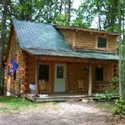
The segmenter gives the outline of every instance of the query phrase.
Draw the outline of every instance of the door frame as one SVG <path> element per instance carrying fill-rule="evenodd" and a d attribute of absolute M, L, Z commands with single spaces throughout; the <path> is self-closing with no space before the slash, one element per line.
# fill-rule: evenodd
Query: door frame
<path fill-rule="evenodd" d="M 66 64 L 65 63 L 58 63 L 54 65 L 54 92 L 65 92 L 66 91 Z M 62 87 L 65 87 L 58 91 L 56 87 L 59 85 L 56 83 L 58 80 L 60 81 L 61 79 L 60 80 L 57 78 L 57 68 L 58 66 L 63 66 L 64 67 L 64 72 L 63 72 L 64 74 L 63 74 Z M 58 79 L 58 80 L 57 80 Z M 57 80 L 57 81 L 56 80 Z M 60 85 L 61 85 L 61 84 Z M 57 85 L 57 86 L 56 85 Z"/>

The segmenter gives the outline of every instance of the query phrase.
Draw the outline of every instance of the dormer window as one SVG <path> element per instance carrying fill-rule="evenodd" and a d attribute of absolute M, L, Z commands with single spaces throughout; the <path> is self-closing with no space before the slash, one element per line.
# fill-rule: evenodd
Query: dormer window
<path fill-rule="evenodd" d="M 98 37 L 98 41 L 97 46 L 99 48 L 107 48 L 107 38 L 102 37 Z"/>

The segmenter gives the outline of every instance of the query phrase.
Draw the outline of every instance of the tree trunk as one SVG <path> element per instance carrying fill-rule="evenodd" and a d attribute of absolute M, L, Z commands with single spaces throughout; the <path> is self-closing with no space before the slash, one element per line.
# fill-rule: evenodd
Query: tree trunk
<path fill-rule="evenodd" d="M 4 7 L 2 19 L 1 30 L 1 34 L 0 47 L 0 89 L 3 85 L 3 64 L 4 50 L 4 46 L 6 34 L 5 35 L 6 25 L 7 9 L 7 0 L 2 0 L 4 1 L 3 4 L 4 2 Z"/>
<path fill-rule="evenodd" d="M 70 21 L 71 13 L 71 0 L 68 0 L 68 25 L 70 25 Z"/>
<path fill-rule="evenodd" d="M 122 65 L 121 61 L 122 57 L 121 46 L 121 13 L 120 0 L 119 2 L 119 7 L 118 5 L 119 15 L 119 96 L 122 96 L 123 94 L 122 87 L 123 89 L 122 84 L 122 74 L 121 63 Z"/>

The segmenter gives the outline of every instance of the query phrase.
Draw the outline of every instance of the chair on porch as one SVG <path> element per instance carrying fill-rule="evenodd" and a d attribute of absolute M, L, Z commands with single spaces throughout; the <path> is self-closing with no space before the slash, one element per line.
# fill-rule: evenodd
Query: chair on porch
<path fill-rule="evenodd" d="M 39 80 L 39 88 L 40 94 L 46 92 L 46 89 L 45 80 Z"/>
<path fill-rule="evenodd" d="M 83 80 L 78 79 L 77 83 L 78 82 L 79 93 L 80 92 L 84 92 L 84 89 Z"/>

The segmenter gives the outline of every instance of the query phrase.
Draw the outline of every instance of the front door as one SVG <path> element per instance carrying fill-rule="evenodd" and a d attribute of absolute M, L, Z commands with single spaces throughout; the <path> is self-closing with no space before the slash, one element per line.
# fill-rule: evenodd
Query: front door
<path fill-rule="evenodd" d="M 55 67 L 55 81 L 54 88 L 54 92 L 65 92 L 65 87 L 66 73 L 66 65 L 64 64 L 56 64 Z"/>

